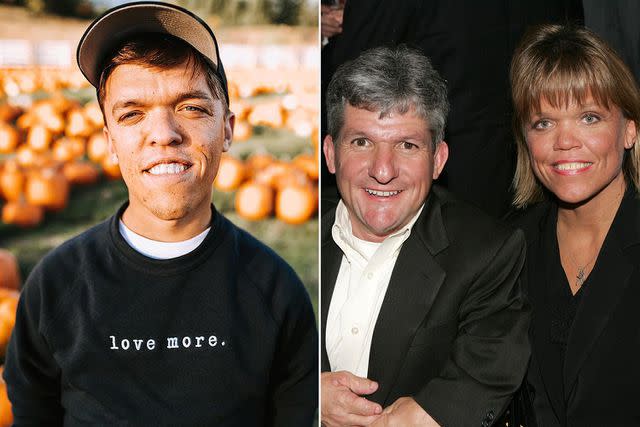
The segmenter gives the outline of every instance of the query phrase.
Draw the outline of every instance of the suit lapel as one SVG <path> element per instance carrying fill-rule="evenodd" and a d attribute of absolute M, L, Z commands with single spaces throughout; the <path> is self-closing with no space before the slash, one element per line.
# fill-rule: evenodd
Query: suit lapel
<path fill-rule="evenodd" d="M 433 256 L 449 245 L 441 215 L 440 203 L 433 192 L 428 199 L 422 213 L 413 228 L 410 237 L 404 242 L 393 270 L 373 334 L 369 363 L 368 377 L 379 382 L 379 389 L 369 398 L 384 405 L 401 367 L 412 339 L 417 329 L 429 311 L 446 275 Z"/>
<path fill-rule="evenodd" d="M 321 297 L 320 301 L 321 313 L 321 372 L 330 371 L 330 365 L 326 349 L 325 336 L 326 338 L 326 324 L 330 303 L 342 258 L 342 253 L 333 240 L 331 232 L 335 216 L 335 210 L 322 217 L 321 228 L 322 237 L 321 242 Z"/>
<path fill-rule="evenodd" d="M 565 398 L 569 397 L 580 369 L 586 358 L 593 348 L 625 290 L 630 283 L 629 279 L 634 269 L 634 264 L 625 256 L 624 249 L 629 246 L 640 242 L 639 216 L 640 214 L 639 203 L 632 191 L 628 191 L 623 200 L 604 242 L 596 264 L 588 280 L 588 286 L 584 290 L 583 298 L 574 320 L 567 345 L 564 369 L 564 382 Z"/>

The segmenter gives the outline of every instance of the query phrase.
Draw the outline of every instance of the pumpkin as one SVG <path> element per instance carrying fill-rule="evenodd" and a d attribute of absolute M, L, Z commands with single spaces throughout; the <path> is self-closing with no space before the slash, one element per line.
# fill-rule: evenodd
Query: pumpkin
<path fill-rule="evenodd" d="M 9 401 L 6 389 L 6 385 L 2 377 L 3 367 L 0 367 L 0 427 L 10 427 L 13 423 L 12 409 L 10 401 Z"/>
<path fill-rule="evenodd" d="M 67 124 L 65 130 L 65 135 L 73 137 L 77 136 L 82 137 L 88 137 L 94 130 L 92 126 L 88 120 L 80 109 L 73 109 L 68 112 L 67 117 Z"/>
<path fill-rule="evenodd" d="M 97 129 L 101 129 L 104 125 L 103 117 L 102 112 L 99 105 L 97 101 L 88 102 L 84 107 L 83 111 L 85 116 L 93 127 Z"/>
<path fill-rule="evenodd" d="M 234 101 L 232 110 L 235 116 L 236 124 L 241 121 L 246 121 L 253 108 L 251 104 L 238 100 L 236 101 Z"/>
<path fill-rule="evenodd" d="M 69 183 L 73 185 L 77 184 L 82 185 L 94 184 L 99 179 L 99 171 L 93 164 L 86 162 L 73 162 L 64 164 L 62 170 L 63 174 Z"/>
<path fill-rule="evenodd" d="M 233 141 L 244 141 L 248 140 L 252 136 L 253 130 L 251 126 L 247 122 L 243 121 L 236 121 L 234 127 L 233 137 Z"/>
<path fill-rule="evenodd" d="M 314 156 L 317 157 L 320 144 L 319 135 L 319 131 L 317 126 L 315 126 L 312 131 L 311 137 L 311 141 L 314 148 Z"/>
<path fill-rule="evenodd" d="M 306 154 L 300 154 L 292 160 L 293 165 L 304 171 L 311 180 L 317 180 L 319 176 L 319 172 L 318 159 L 312 155 Z"/>
<path fill-rule="evenodd" d="M 21 168 L 15 160 L 8 160 L 5 164 L 1 173 L 0 174 L 0 190 L 6 200 L 11 201 L 18 200 L 23 193 L 25 181 L 25 176 Z"/>
<path fill-rule="evenodd" d="M 282 162 L 274 162 L 256 173 L 255 180 L 270 186 L 277 190 L 279 190 L 289 185 L 308 185 L 308 180 L 306 174 L 301 170 L 288 163 Z"/>
<path fill-rule="evenodd" d="M 51 151 L 53 159 L 59 162 L 64 163 L 70 162 L 76 158 L 76 152 L 69 139 L 65 138 L 61 138 L 53 143 L 52 149 Z"/>
<path fill-rule="evenodd" d="M 249 115 L 248 118 L 249 123 L 254 126 L 262 125 L 274 128 L 282 128 L 284 121 L 284 117 L 280 105 L 277 103 L 263 103 L 255 106 Z"/>
<path fill-rule="evenodd" d="M 260 220 L 270 215 L 273 210 L 274 199 L 273 190 L 269 186 L 253 181 L 248 181 L 241 186 L 236 193 L 235 202 L 235 211 L 242 217 L 251 220 Z"/>
<path fill-rule="evenodd" d="M 12 331 L 15 324 L 16 311 L 19 297 L 19 292 L 11 289 L 0 289 L 0 357 L 5 355 L 7 345 Z"/>
<path fill-rule="evenodd" d="M 52 136 L 51 132 L 48 128 L 43 125 L 38 124 L 30 128 L 27 135 L 27 144 L 36 152 L 43 152 L 48 150 L 50 145 L 52 141 Z"/>
<path fill-rule="evenodd" d="M 106 177 L 113 180 L 120 179 L 122 176 L 118 160 L 110 155 L 106 155 L 101 162 L 102 169 Z"/>
<path fill-rule="evenodd" d="M 50 162 L 47 153 L 39 153 L 34 150 L 30 145 L 24 144 L 17 148 L 15 158 L 20 166 L 26 168 L 37 167 L 42 166 Z"/>
<path fill-rule="evenodd" d="M 10 125 L 4 123 L 0 123 L 0 153 L 5 154 L 12 153 L 16 148 L 19 142 L 19 134 L 17 130 Z"/>
<path fill-rule="evenodd" d="M 26 199 L 29 203 L 42 207 L 47 210 L 56 211 L 62 210 L 67 204 L 69 196 L 69 184 L 64 175 L 53 168 L 46 168 L 41 170 L 32 172 L 28 175 L 25 188 L 25 193 Z"/>
<path fill-rule="evenodd" d="M 277 194 L 275 207 L 276 213 L 276 217 L 281 220 L 290 224 L 300 224 L 306 221 L 316 212 L 317 206 L 317 197 L 312 187 L 307 185 L 292 185 L 282 188 Z"/>
<path fill-rule="evenodd" d="M 51 100 L 44 100 L 32 105 L 31 112 L 36 118 L 38 123 L 39 123 L 54 133 L 59 133 L 63 131 L 65 126 L 64 118 Z"/>
<path fill-rule="evenodd" d="M 19 200 L 10 202 L 6 204 L 2 207 L 2 221 L 7 224 L 12 224 L 20 227 L 27 228 L 33 227 L 41 223 L 44 217 L 44 211 L 42 207 L 29 204 L 24 201 L 22 197 Z"/>
<path fill-rule="evenodd" d="M 24 111 L 19 107 L 7 104 L 0 104 L 0 122 L 10 123 L 14 121 Z"/>
<path fill-rule="evenodd" d="M 34 114 L 28 111 L 23 114 L 17 119 L 16 124 L 17 128 L 20 129 L 24 130 L 29 128 L 34 125 L 37 121 L 37 119 Z"/>
<path fill-rule="evenodd" d="M 21 279 L 17 261 L 14 255 L 6 249 L 0 249 L 0 288 L 13 289 L 20 289 Z"/>
<path fill-rule="evenodd" d="M 254 153 L 247 159 L 245 163 L 247 167 L 248 171 L 248 175 L 251 177 L 255 176 L 257 172 L 265 168 L 272 163 L 276 161 L 274 157 L 270 154 L 266 153 Z"/>
<path fill-rule="evenodd" d="M 89 159 L 96 163 L 101 163 L 104 158 L 108 156 L 108 151 L 107 140 L 102 132 L 96 132 L 89 138 L 86 149 L 87 155 Z"/>
<path fill-rule="evenodd" d="M 245 170 L 246 168 L 244 164 L 239 160 L 229 156 L 223 155 L 221 158 L 216 178 L 214 182 L 214 186 L 217 190 L 224 191 L 232 191 L 238 188 L 245 178 L 246 174 Z"/>

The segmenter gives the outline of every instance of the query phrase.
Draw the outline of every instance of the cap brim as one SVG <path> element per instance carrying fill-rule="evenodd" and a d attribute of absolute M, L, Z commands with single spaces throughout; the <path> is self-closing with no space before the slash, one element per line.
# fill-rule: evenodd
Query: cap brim
<path fill-rule="evenodd" d="M 160 33 L 169 34 L 179 38 L 189 44 L 211 62 L 226 87 L 226 78 L 220 61 L 217 43 L 213 32 L 205 22 L 195 15 L 187 10 L 177 6 L 158 2 L 137 2 L 125 4 L 110 10 L 92 22 L 80 40 L 77 51 L 77 62 L 81 71 L 90 83 L 95 87 L 99 86 L 103 62 L 108 54 L 126 39 L 137 33 Z"/>

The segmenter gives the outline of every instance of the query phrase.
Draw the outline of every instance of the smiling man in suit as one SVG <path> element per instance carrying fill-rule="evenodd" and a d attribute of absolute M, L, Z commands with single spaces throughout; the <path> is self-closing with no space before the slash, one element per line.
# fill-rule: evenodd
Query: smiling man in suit
<path fill-rule="evenodd" d="M 322 219 L 322 422 L 325 426 L 356 425 L 393 426 L 489 426 L 499 416 L 523 378 L 529 354 L 528 311 L 518 279 L 524 258 L 524 240 L 522 234 L 496 222 L 431 183 L 441 174 L 449 154 L 443 136 L 448 107 L 446 84 L 423 55 L 406 47 L 372 49 L 340 67 L 327 88 L 328 133 L 323 147 L 330 173 L 335 173 L 341 200 Z"/>

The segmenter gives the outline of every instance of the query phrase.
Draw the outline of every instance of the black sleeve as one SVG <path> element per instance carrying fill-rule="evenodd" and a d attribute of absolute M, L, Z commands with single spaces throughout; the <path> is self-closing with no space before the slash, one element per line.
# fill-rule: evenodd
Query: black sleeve
<path fill-rule="evenodd" d="M 318 336 L 315 315 L 307 293 L 299 279 L 292 272 L 285 291 L 275 298 L 281 299 L 282 294 L 288 294 L 287 302 L 280 317 L 282 321 L 278 341 L 277 349 L 273 360 L 270 384 L 271 397 L 270 418 L 268 425 L 278 427 L 286 426 L 297 427 L 312 426 L 316 416 L 318 397 Z"/>
<path fill-rule="evenodd" d="M 41 263 L 31 274 L 22 291 L 17 309 L 15 326 L 8 347 L 3 375 L 7 385 L 7 392 L 12 405 L 15 426 L 25 425 L 50 426 L 63 425 L 63 410 L 60 400 L 60 370 L 53 357 L 51 349 L 43 334 L 43 298 L 41 290 L 45 287 L 46 277 L 56 277 L 44 274 Z"/>

